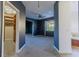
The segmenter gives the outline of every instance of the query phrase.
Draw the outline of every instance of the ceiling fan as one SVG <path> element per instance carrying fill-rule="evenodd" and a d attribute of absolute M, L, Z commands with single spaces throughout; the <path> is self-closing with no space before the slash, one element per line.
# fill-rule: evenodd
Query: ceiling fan
<path fill-rule="evenodd" d="M 41 13 L 40 15 L 40 11 L 38 11 L 38 18 L 44 18 L 45 16 L 44 17 Z M 38 10 L 40 7 L 40 1 L 38 1 Z"/>

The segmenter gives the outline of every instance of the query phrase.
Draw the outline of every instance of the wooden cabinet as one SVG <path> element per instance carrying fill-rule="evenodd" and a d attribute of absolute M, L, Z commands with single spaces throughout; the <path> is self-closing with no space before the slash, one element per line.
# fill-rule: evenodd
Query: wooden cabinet
<path fill-rule="evenodd" d="M 5 31 L 7 27 L 13 27 L 12 31 L 13 30 L 12 36 L 13 34 L 13 40 L 15 43 L 16 39 L 16 15 L 12 16 L 5 15 L 4 18 L 4 37 L 6 40 L 5 36 L 6 38 L 5 34 L 6 32 Z M 8 34 L 8 33 L 7 32 L 7 34 Z"/>
<path fill-rule="evenodd" d="M 72 46 L 79 47 L 79 40 L 75 39 L 72 39 Z"/>

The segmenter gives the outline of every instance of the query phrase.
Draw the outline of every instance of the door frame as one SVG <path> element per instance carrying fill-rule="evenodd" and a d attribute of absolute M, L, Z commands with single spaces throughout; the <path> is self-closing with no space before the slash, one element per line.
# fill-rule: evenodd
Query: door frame
<path fill-rule="evenodd" d="M 14 6 L 11 2 L 7 1 L 3 1 L 3 14 L 2 27 L 2 51 L 1 56 L 4 57 L 4 7 L 5 7 L 4 3 L 7 2 L 16 12 L 16 44 L 15 51 L 16 49 L 15 53 L 18 53 L 19 49 L 20 51 L 19 46 L 19 18 L 20 20 L 19 16 L 20 18 L 20 13 L 19 9 Z"/>

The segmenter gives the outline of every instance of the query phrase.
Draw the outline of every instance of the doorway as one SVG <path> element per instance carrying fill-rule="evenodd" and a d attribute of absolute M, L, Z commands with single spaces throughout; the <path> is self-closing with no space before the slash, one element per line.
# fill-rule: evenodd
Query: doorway
<path fill-rule="evenodd" d="M 37 20 L 35 21 L 36 25 L 36 28 L 35 35 L 42 36 L 44 36 L 44 27 L 45 29 L 44 24 L 44 20 Z M 40 30 L 39 31 L 39 29 L 40 29 Z"/>
<path fill-rule="evenodd" d="M 26 19 L 26 34 L 32 34 L 32 22 L 31 21 L 27 21 Z"/>
<path fill-rule="evenodd" d="M 18 28 L 18 24 L 17 26 L 18 22 L 17 24 L 19 17 L 19 10 L 15 9 L 17 8 L 9 2 L 3 2 L 3 26 L 2 39 L 3 37 L 2 44 L 2 56 L 8 57 L 16 55 L 15 54 L 15 52 L 16 54 L 19 49 L 19 45 L 18 47 L 19 43 L 19 36 L 18 31 L 19 33 Z M 17 11 L 18 11 L 18 12 L 17 13 Z"/>
<path fill-rule="evenodd" d="M 46 21 L 45 22 L 45 33 L 43 33 L 47 36 L 54 37 L 54 32 L 55 24 L 55 20 L 48 20 Z"/>

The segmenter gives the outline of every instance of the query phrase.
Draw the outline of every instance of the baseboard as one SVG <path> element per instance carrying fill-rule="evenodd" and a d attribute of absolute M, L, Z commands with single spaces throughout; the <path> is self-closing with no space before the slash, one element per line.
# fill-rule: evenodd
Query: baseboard
<path fill-rule="evenodd" d="M 60 57 L 66 56 L 67 55 L 71 55 L 73 53 L 69 52 L 62 52 L 60 51 L 54 46 L 55 51 L 56 49 L 57 55 L 58 53 Z"/>
<path fill-rule="evenodd" d="M 63 57 L 68 56 L 66 55 L 71 55 L 73 53 L 69 52 L 65 52 L 59 51 L 60 56 Z"/>
<path fill-rule="evenodd" d="M 60 53 L 60 57 L 65 57 L 72 54 L 73 53 L 69 53 L 65 52 L 64 53 Z"/>
<path fill-rule="evenodd" d="M 60 57 L 61 56 L 58 49 L 54 46 L 53 46 L 56 52 L 59 56 Z"/>
<path fill-rule="evenodd" d="M 21 52 L 26 45 L 25 46 L 26 42 L 18 51 L 17 53 Z"/>
<path fill-rule="evenodd" d="M 53 46 L 55 50 L 59 53 L 58 49 L 54 46 Z"/>

